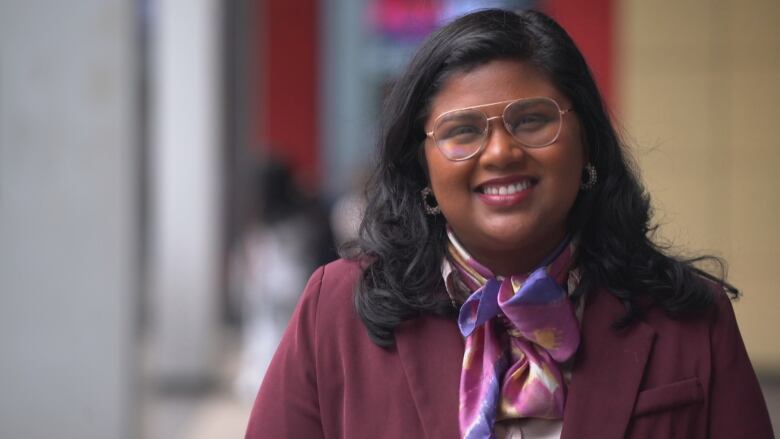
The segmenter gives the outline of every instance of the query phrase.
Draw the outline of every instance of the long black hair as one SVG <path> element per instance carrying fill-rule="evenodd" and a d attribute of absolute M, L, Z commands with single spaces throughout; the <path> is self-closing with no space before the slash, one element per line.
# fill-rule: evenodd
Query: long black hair
<path fill-rule="evenodd" d="M 589 160 L 596 168 L 599 182 L 590 190 L 580 192 L 568 216 L 568 233 L 578 238 L 577 264 L 581 270 L 581 281 L 574 295 L 576 301 L 587 291 L 603 286 L 624 303 L 627 313 L 615 324 L 619 327 L 632 324 L 642 314 L 642 294 L 674 316 L 704 310 L 712 304 L 710 280 L 719 282 L 735 297 L 738 291 L 717 277 L 695 267 L 696 262 L 709 260 L 723 268 L 723 262 L 711 256 L 689 259 L 674 258 L 652 240 L 651 209 L 650 201 L 609 117 L 591 73 L 582 55 L 566 32 L 552 19 L 537 11 L 514 12 L 492 9 L 468 14 L 441 28 L 425 41 L 393 88 L 385 104 L 375 170 L 367 188 L 367 207 L 357 240 L 346 247 L 342 254 L 362 261 L 363 274 L 355 296 L 356 309 L 374 342 L 384 346 L 394 343 L 394 329 L 404 321 L 423 314 L 453 315 L 455 311 L 444 288 L 441 267 L 446 245 L 445 220 L 442 215 L 433 216 L 425 214 L 420 192 L 428 183 L 422 145 L 425 139 L 423 125 L 428 115 L 430 102 L 451 74 L 468 70 L 496 59 L 516 59 L 530 63 L 541 72 L 570 100 L 583 128 L 583 140 Z"/>

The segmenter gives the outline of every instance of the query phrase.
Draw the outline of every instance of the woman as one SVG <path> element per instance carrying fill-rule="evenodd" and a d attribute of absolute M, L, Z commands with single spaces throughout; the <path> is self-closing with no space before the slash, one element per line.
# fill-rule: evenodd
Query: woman
<path fill-rule="evenodd" d="M 667 255 L 649 239 L 650 203 L 622 149 L 583 57 L 563 30 L 543 13 L 489 10 L 467 15 L 442 28 L 423 44 L 388 99 L 376 173 L 368 190 L 368 205 L 358 241 L 351 247 L 350 258 L 324 266 L 313 274 L 261 388 L 246 437 L 367 438 L 427 437 L 620 438 L 772 437 L 766 407 L 738 331 L 727 293 L 736 296 L 736 289 L 686 262 Z"/>

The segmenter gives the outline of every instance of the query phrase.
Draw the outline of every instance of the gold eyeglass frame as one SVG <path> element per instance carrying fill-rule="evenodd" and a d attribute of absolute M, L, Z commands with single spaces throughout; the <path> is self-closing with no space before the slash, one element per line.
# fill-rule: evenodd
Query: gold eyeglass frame
<path fill-rule="evenodd" d="M 453 161 L 462 161 L 467 160 L 477 155 L 483 151 L 490 135 L 490 122 L 495 119 L 502 119 L 504 128 L 510 136 L 523 146 L 530 148 L 542 148 L 550 145 L 556 142 L 562 130 L 563 124 L 563 115 L 573 110 L 573 107 L 563 110 L 555 99 L 547 97 L 530 97 L 503 101 L 449 110 L 436 117 L 433 124 L 433 128 L 430 132 L 426 132 L 426 137 L 432 138 L 436 147 L 446 159 Z M 480 145 L 474 152 L 464 157 L 454 159 L 449 157 L 442 149 L 439 145 L 439 141 L 435 137 L 434 133 L 441 119 L 446 116 L 453 113 L 466 110 L 472 110 L 497 105 L 506 104 L 500 116 L 489 117 L 484 111 L 479 111 L 484 117 L 487 123 L 485 132 Z M 512 135 L 510 130 L 504 117 L 509 106 L 515 103 L 523 101 L 537 101 L 544 100 L 552 102 L 555 106 L 560 116 L 560 120 L 557 132 L 550 142 L 540 145 L 529 145 L 522 142 Z"/>

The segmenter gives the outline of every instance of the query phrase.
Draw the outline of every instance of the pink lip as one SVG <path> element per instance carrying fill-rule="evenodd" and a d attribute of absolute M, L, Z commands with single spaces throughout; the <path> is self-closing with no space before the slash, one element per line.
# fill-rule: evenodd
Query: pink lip
<path fill-rule="evenodd" d="M 500 195 L 487 194 L 479 191 L 476 192 L 481 201 L 489 206 L 500 207 L 507 207 L 519 204 L 530 196 L 537 183 L 533 178 L 526 176 L 510 176 L 487 180 L 483 182 L 476 187 L 478 189 L 484 186 L 493 185 L 507 185 L 524 181 L 531 181 L 531 185 L 525 189 L 512 194 Z"/>

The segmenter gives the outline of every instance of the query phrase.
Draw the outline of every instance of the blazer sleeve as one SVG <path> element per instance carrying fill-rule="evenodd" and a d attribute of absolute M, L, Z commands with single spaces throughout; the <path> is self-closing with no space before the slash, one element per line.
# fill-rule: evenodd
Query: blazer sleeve
<path fill-rule="evenodd" d="M 755 373 L 749 359 L 739 331 L 732 306 L 726 295 L 721 292 L 715 296 L 717 312 L 711 334 L 712 371 L 710 387 L 709 428 L 708 437 L 715 439 L 724 438 L 773 438 L 772 426 L 766 405 Z"/>
<path fill-rule="evenodd" d="M 251 413 L 246 433 L 245 439 L 278 438 L 310 438 L 315 439 L 323 437 L 317 388 L 315 364 L 315 343 L 318 303 L 324 268 L 321 267 L 313 273 L 295 310 L 278 348 L 266 372 Z"/>

